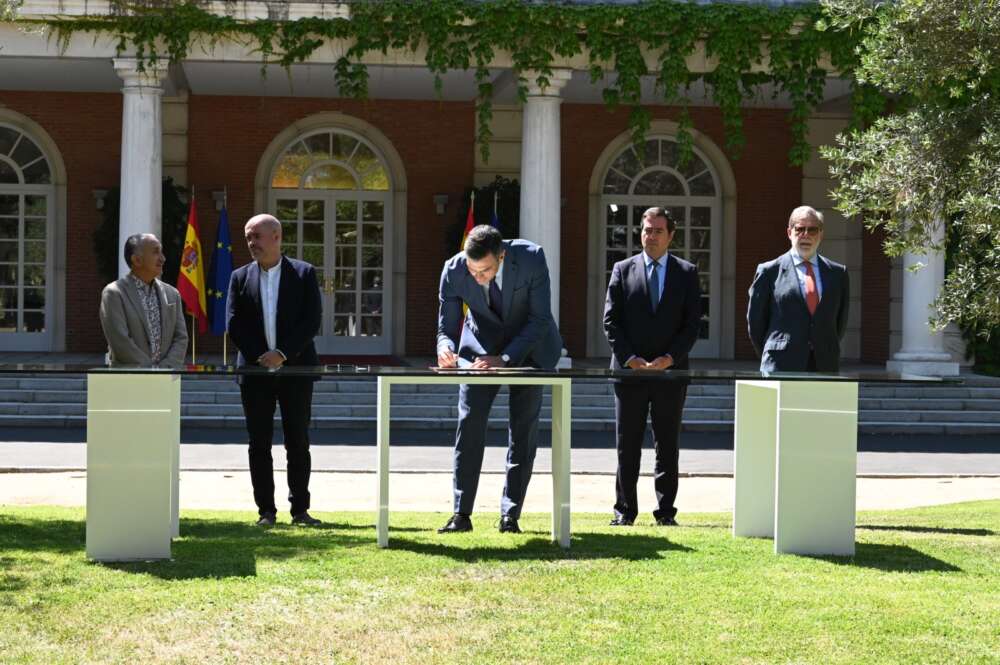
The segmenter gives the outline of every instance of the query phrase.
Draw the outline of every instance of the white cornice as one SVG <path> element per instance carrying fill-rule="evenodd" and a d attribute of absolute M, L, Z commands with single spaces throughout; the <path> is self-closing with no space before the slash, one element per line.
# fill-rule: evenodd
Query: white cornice
<path fill-rule="evenodd" d="M 271 19 L 284 19 L 293 20 L 309 17 L 327 18 L 350 17 L 349 8 L 346 3 L 336 2 L 273 2 L 242 0 L 226 2 L 214 0 L 203 4 L 206 10 L 220 16 L 230 16 L 240 20 Z M 114 14 L 113 4 L 108 0 L 26 0 L 18 12 L 19 17 L 33 19 L 59 16 L 64 17 L 96 16 Z"/>

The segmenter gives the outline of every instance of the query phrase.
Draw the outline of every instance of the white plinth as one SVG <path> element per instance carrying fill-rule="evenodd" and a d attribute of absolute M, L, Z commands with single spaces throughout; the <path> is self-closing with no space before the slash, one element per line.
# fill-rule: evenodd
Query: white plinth
<path fill-rule="evenodd" d="M 117 561 L 169 559 L 171 555 L 171 539 L 178 534 L 178 479 L 181 379 L 179 375 L 133 374 L 89 374 L 88 379 L 87 439 L 87 508 L 86 551 L 88 558 L 100 561 Z"/>
<path fill-rule="evenodd" d="M 446 374 L 430 376 L 379 376 L 377 387 L 377 474 L 378 480 L 376 530 L 378 547 L 388 547 L 389 501 L 390 402 L 392 384 L 451 384 L 552 385 L 552 481 L 553 485 L 552 540 L 565 548 L 570 547 L 570 473 L 571 435 L 571 381 L 567 378 L 551 378 L 484 373 L 475 375 L 461 374 Z"/>
<path fill-rule="evenodd" d="M 733 529 L 734 536 L 773 537 L 775 553 L 853 555 L 855 550 L 857 425 L 858 385 L 852 382 L 774 381 L 737 381 L 734 470 L 735 494 Z"/>

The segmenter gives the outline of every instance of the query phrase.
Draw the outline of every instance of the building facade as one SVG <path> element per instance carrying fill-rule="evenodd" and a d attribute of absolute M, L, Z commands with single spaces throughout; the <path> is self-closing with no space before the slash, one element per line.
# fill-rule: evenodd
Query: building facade
<path fill-rule="evenodd" d="M 473 75 L 460 71 L 446 73 L 439 97 L 418 53 L 392 53 L 370 64 L 370 98 L 363 102 L 338 96 L 331 72 L 336 49 L 320 50 L 305 64 L 262 69 L 258 55 L 235 43 L 220 43 L 173 65 L 142 68 L 109 38 L 75 34 L 66 45 L 8 22 L 0 25 L 0 254 L 0 350 L 99 352 L 104 345 L 96 315 L 101 287 L 91 237 L 101 218 L 102 191 L 121 185 L 121 236 L 140 231 L 159 232 L 161 177 L 195 189 L 203 247 L 211 247 L 216 233 L 218 192 L 225 191 L 236 266 L 249 260 L 242 238 L 243 222 L 256 212 L 272 212 L 283 222 L 286 253 L 317 265 L 324 299 L 324 317 L 318 345 L 324 355 L 431 355 L 434 349 L 438 280 L 442 262 L 457 249 L 446 244 L 466 190 L 502 176 L 521 181 L 521 234 L 544 245 L 553 277 L 553 304 L 569 357 L 607 356 L 600 315 L 612 263 L 638 251 L 641 212 L 651 205 L 666 205 L 681 222 L 671 250 L 699 266 L 705 315 L 693 356 L 722 359 L 753 357 L 745 329 L 746 294 L 757 264 L 788 250 L 784 229 L 791 208 L 811 204 L 827 215 L 823 254 L 848 266 L 854 285 L 844 357 L 882 364 L 900 347 L 904 325 L 901 271 L 881 252 L 879 239 L 832 209 L 828 169 L 816 152 L 803 167 L 789 165 L 788 100 L 765 98 L 744 109 L 745 146 L 738 160 L 726 154 L 722 114 L 706 95 L 691 108 L 695 158 L 682 165 L 677 144 L 680 109 L 647 100 L 653 119 L 642 147 L 631 144 L 627 110 L 608 111 L 584 67 L 569 61 L 554 69 L 547 86 L 531 85 L 526 100 L 518 102 L 512 69 L 492 69 L 495 92 L 489 162 L 479 152 Z M 808 121 L 812 146 L 828 143 L 848 124 L 847 84 L 830 76 L 825 101 Z M 63 16 L 101 11 L 100 3 L 64 0 L 57 9 Z M 288 3 L 292 13 L 346 11 L 325 3 Z M 243 2 L 227 11 L 266 13 L 268 3 Z M 21 16 L 45 15 L 48 3 L 28 1 Z M 206 339 L 198 348 L 216 349 L 219 340 Z"/>

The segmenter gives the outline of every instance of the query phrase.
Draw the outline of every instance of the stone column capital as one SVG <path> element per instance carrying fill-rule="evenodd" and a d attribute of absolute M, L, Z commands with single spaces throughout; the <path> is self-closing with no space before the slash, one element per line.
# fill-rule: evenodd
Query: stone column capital
<path fill-rule="evenodd" d="M 529 97 L 550 97 L 559 98 L 562 90 L 569 81 L 572 75 L 572 70 L 568 69 L 552 69 L 550 74 L 544 77 L 548 81 L 544 84 L 539 84 L 538 79 L 543 74 L 536 70 L 526 70 L 521 72 L 521 76 L 527 81 L 527 93 Z"/>
<path fill-rule="evenodd" d="M 152 63 L 145 62 L 141 68 L 138 58 L 114 58 L 113 65 L 116 73 L 124 82 L 123 93 L 138 92 L 147 92 L 157 94 L 163 94 L 162 84 L 168 73 L 168 64 L 162 60 Z"/>

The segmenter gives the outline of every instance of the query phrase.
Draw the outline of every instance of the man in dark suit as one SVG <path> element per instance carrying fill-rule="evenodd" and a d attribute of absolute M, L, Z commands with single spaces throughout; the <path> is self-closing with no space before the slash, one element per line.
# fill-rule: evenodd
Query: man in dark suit
<path fill-rule="evenodd" d="M 229 288 L 227 307 L 227 330 L 238 351 L 237 366 L 258 366 L 275 372 L 284 366 L 315 366 L 319 363 L 313 340 L 321 327 L 322 305 L 315 269 L 310 264 L 283 256 L 281 252 L 281 225 L 272 215 L 253 216 L 245 225 L 245 237 L 253 261 L 233 272 Z M 292 523 L 310 526 L 321 523 L 308 514 L 310 499 L 308 487 L 311 468 L 308 433 L 314 377 L 306 376 L 246 375 L 240 377 L 240 390 L 249 438 L 249 463 L 255 502 L 258 506 L 260 526 L 273 526 L 276 520 L 272 455 L 273 421 L 276 402 L 281 408 Z"/>
<path fill-rule="evenodd" d="M 688 368 L 688 356 L 698 336 L 701 314 L 701 299 L 698 273 L 694 265 L 667 252 L 676 231 L 676 223 L 664 208 L 654 207 L 644 212 L 641 233 L 643 252 L 614 265 L 608 288 L 604 313 L 604 327 L 612 351 L 611 368 L 618 370 L 628 368 L 638 372 Z M 678 441 L 688 381 L 657 378 L 621 380 L 615 383 L 616 437 L 618 460 L 613 526 L 631 526 L 638 515 L 637 488 L 642 446 L 646 430 L 647 415 L 651 413 L 655 455 L 654 486 L 657 502 L 653 515 L 657 525 L 677 526 L 675 502 L 678 484 Z"/>
<path fill-rule="evenodd" d="M 542 247 L 524 240 L 504 241 L 498 230 L 486 224 L 471 229 L 462 251 L 445 262 L 440 281 L 437 353 L 440 368 L 468 367 L 474 369 L 527 366 L 550 369 L 556 366 L 563 346 L 551 311 L 549 273 Z M 471 518 L 482 464 L 489 411 L 500 386 L 494 385 L 460 385 L 459 414 L 454 455 L 454 513 L 439 533 L 472 531 Z M 542 402 L 542 386 L 510 386 L 510 423 L 505 485 L 501 502 L 500 532 L 521 533 L 518 523 L 535 456 L 538 421 Z M 468 314 L 463 316 L 463 304 L 468 307 Z"/>
<path fill-rule="evenodd" d="M 749 293 L 750 297 L 747 315 L 749 335 L 756 353 L 761 356 L 760 372 L 839 372 L 840 344 L 847 326 L 849 298 L 849 279 L 845 266 L 820 256 L 817 251 L 823 238 L 824 219 L 821 213 L 808 206 L 801 206 L 792 211 L 786 228 L 792 249 L 774 260 L 758 265 Z"/>

